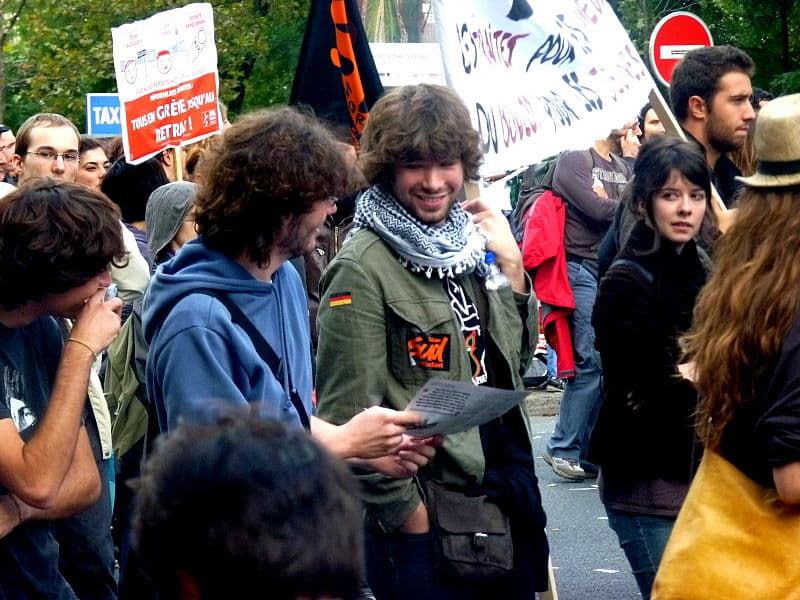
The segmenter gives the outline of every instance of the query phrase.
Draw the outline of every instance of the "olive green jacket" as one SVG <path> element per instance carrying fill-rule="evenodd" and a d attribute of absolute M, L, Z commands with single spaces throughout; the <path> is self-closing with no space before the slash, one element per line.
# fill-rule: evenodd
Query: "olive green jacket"
<path fill-rule="evenodd" d="M 323 274 L 319 316 L 319 342 L 317 358 L 317 382 L 318 414 L 330 422 L 343 423 L 367 407 L 378 405 L 403 410 L 421 387 L 431 378 L 471 381 L 472 369 L 459 322 L 451 306 L 441 280 L 410 272 L 382 240 L 370 230 L 360 230 L 348 241 Z M 494 365 L 494 369 L 509 368 L 516 389 L 522 389 L 521 373 L 527 365 L 537 335 L 538 319 L 534 294 L 517 294 L 507 287 L 497 291 L 486 291 L 490 322 L 483 324 L 484 334 L 492 339 L 506 361 L 506 365 Z M 361 476 L 367 523 L 391 532 L 403 523 L 421 500 L 413 479 L 392 479 L 380 474 L 364 472 Z M 478 427 L 459 434 L 449 435 L 426 472 L 426 476 L 459 487 L 478 485 L 483 481 L 485 464 Z M 419 353 L 412 362 L 411 353 L 427 347 L 427 368 L 420 367 Z M 529 433 L 529 423 L 524 407 L 519 408 Z M 466 293 L 472 297 L 472 285 L 463 285 Z"/>

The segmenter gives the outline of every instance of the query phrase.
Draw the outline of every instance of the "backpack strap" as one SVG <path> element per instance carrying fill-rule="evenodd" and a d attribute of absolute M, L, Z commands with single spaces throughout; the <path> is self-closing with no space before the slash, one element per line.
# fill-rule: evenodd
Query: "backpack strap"
<path fill-rule="evenodd" d="M 283 384 L 283 376 L 286 371 L 289 387 L 288 394 L 305 430 L 310 430 L 310 420 L 297 390 L 292 382 L 291 373 L 286 369 L 284 364 L 271 346 L 248 317 L 244 313 L 230 298 L 227 294 L 209 290 L 194 290 L 190 293 L 199 293 L 213 297 L 220 301 L 229 311 L 233 322 L 242 328 L 251 340 L 258 354 L 267 365 L 277 380 Z"/>
<path fill-rule="evenodd" d="M 638 272 L 647 282 L 651 286 L 654 282 L 654 275 L 638 262 L 624 258 L 616 258 L 612 263 L 608 270 L 617 265 L 628 267 Z"/>

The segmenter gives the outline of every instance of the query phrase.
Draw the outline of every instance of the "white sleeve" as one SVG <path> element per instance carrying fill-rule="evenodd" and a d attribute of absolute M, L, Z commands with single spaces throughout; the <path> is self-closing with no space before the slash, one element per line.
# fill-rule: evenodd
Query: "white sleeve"
<path fill-rule="evenodd" d="M 147 261 L 140 252 L 133 235 L 124 224 L 120 223 L 125 248 L 127 255 L 127 265 L 121 268 L 112 265 L 110 269 L 112 280 L 117 284 L 119 296 L 122 300 L 128 302 L 142 296 L 150 281 L 150 268 Z"/>

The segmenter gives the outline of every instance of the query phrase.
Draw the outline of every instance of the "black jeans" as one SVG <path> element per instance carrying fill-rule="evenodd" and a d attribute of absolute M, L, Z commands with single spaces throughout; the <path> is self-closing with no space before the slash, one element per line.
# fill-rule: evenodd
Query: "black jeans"
<path fill-rule="evenodd" d="M 532 600 L 535 596 L 529 589 L 523 592 L 516 588 L 511 578 L 496 580 L 487 585 L 446 576 L 439 573 L 434 569 L 435 559 L 432 536 L 428 534 L 408 534 L 400 532 L 386 533 L 377 529 L 367 528 L 365 532 L 366 565 L 368 583 L 377 600 L 493 600 L 500 598 L 507 600 Z"/>

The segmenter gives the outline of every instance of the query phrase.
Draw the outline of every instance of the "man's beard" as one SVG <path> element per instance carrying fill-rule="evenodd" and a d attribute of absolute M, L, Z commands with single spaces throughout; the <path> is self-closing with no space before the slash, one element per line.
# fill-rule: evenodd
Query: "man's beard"
<path fill-rule="evenodd" d="M 746 139 L 745 137 L 740 141 L 731 139 L 720 128 L 715 126 L 715 122 L 712 118 L 709 122 L 707 128 L 707 137 L 709 145 L 718 152 L 725 153 L 735 151 L 743 145 Z"/>

